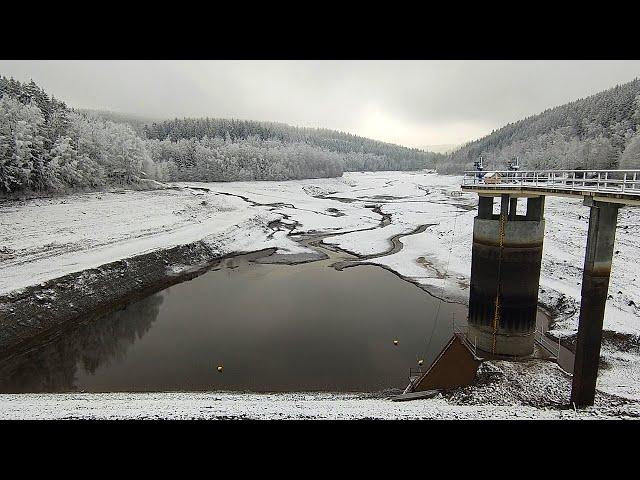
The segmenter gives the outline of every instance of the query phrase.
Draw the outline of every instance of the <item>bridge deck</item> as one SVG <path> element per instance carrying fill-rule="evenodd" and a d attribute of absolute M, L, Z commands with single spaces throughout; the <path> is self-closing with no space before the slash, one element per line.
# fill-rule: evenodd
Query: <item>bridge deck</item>
<path fill-rule="evenodd" d="M 461 188 L 465 191 L 473 191 L 481 195 L 495 195 L 506 194 L 521 196 L 537 196 L 542 195 L 561 196 L 578 198 L 591 197 L 597 201 L 620 203 L 628 205 L 640 205 L 640 170 L 548 170 L 544 171 L 489 171 L 485 172 L 471 171 L 465 172 Z"/>

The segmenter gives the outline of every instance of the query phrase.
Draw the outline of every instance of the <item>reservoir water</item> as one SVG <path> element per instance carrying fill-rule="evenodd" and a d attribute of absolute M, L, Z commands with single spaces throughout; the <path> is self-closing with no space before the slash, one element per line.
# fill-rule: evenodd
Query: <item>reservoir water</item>
<path fill-rule="evenodd" d="M 5 393 L 79 391 L 102 392 L 127 391 L 199 391 L 206 390 L 263 391 L 376 391 L 407 386 L 409 369 L 418 367 L 418 360 L 422 359 L 426 368 L 451 336 L 453 314 L 457 324 L 465 323 L 466 306 L 442 302 L 437 320 L 438 300 L 414 285 L 379 267 L 364 265 L 338 271 L 331 267 L 337 258 L 295 265 L 255 264 L 250 254 L 226 260 L 215 269 L 190 281 L 175 285 L 99 319 L 82 323 L 0 364 L 0 391 Z"/>

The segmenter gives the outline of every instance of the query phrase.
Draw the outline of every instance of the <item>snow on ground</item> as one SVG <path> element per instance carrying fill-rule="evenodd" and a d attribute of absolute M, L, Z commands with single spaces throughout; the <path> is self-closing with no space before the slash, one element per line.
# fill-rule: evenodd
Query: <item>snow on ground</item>
<path fill-rule="evenodd" d="M 58 198 L 0 202 L 0 294 L 129 257 L 207 239 L 222 255 L 234 251 L 249 251 L 269 247 L 278 244 L 282 249 L 296 253 L 306 250 L 279 232 L 270 242 L 265 239 L 271 230 L 266 227 L 268 222 L 283 217 L 265 208 L 254 207 L 235 197 L 196 194 L 191 190 L 159 190 L 155 191 L 134 191 L 81 194 Z"/>
<path fill-rule="evenodd" d="M 0 294 L 109 262 L 163 248 L 203 240 L 221 254 L 275 247 L 283 254 L 310 252 L 281 231 L 275 231 L 267 225 L 276 219 L 295 226 L 294 233 L 331 233 L 323 242 L 363 255 L 378 255 L 391 248 L 390 237 L 409 233 L 421 225 L 428 225 L 423 232 L 400 238 L 403 248 L 396 253 L 365 260 L 389 268 L 439 294 L 458 301 L 467 301 L 470 271 L 473 218 L 476 214 L 476 194 L 460 192 L 461 177 L 437 175 L 425 172 L 370 172 L 366 173 L 346 173 L 342 178 L 273 182 L 186 183 L 176 184 L 177 189 L 79 194 L 58 198 L 0 202 Z M 589 211 L 578 199 L 547 197 L 545 214 L 546 224 L 540 296 L 541 302 L 551 310 L 557 321 L 552 332 L 561 337 L 577 332 L 581 279 Z M 637 278 L 637 259 L 640 255 L 640 208 L 622 208 L 620 212 L 612 274 L 604 326 L 606 330 L 637 339 L 640 334 L 640 282 Z M 640 353 L 637 348 L 621 349 L 607 343 L 603 349 L 606 365 L 599 378 L 599 389 L 637 399 L 640 395 Z M 381 215 L 372 210 L 375 205 L 392 218 L 390 224 L 380 229 Z M 210 189 L 196 191 L 187 186 Z M 521 200 L 519 210 L 526 208 Z"/>
<path fill-rule="evenodd" d="M 593 419 L 604 418 L 613 419 L 636 418 L 640 413 L 634 405 L 610 408 L 594 407 L 576 412 L 571 409 L 541 408 L 519 405 L 464 405 L 452 404 L 440 396 L 432 399 L 406 402 L 393 402 L 386 398 L 378 398 L 362 394 L 334 393 L 287 393 L 261 394 L 222 392 L 164 392 L 166 393 L 42 394 L 0 395 L 0 419 L 253 419 L 478 419 Z"/>
<path fill-rule="evenodd" d="M 411 225 L 408 225 L 402 222 L 396 222 L 388 225 L 384 227 L 368 230 L 357 231 L 324 239 L 322 243 L 339 247 L 349 252 L 361 255 L 381 255 L 386 253 L 391 247 L 389 239 L 396 235 L 410 233 L 413 229 Z"/>
<path fill-rule="evenodd" d="M 341 202 L 335 200 L 319 198 L 316 196 L 338 191 L 336 195 L 350 188 L 350 183 L 344 178 L 332 178 L 281 182 L 252 182 L 208 183 L 200 185 L 210 188 L 215 191 L 245 196 L 251 200 L 263 204 L 281 203 L 286 205 L 277 208 L 277 212 L 289 215 L 301 225 L 296 229 L 296 233 L 331 232 L 344 232 L 377 226 L 380 221 L 380 215 L 364 207 L 363 201 L 354 204 Z M 292 204 L 296 207 L 292 209 L 288 204 Z"/>
<path fill-rule="evenodd" d="M 586 245 L 589 211 L 579 200 L 550 197 L 544 210 L 546 221 L 542 279 L 542 284 L 551 288 L 578 302 L 573 308 L 579 307 L 582 271 Z M 638 270 L 637 261 L 640 248 L 640 209 L 627 207 L 620 209 L 609 292 L 610 296 L 606 309 L 604 327 L 608 330 L 637 336 L 640 335 L 640 280 L 637 275 Z M 559 322 L 558 330 L 567 330 L 571 332 L 577 329 L 577 315 L 571 315 Z"/>
<path fill-rule="evenodd" d="M 473 224 L 475 195 L 459 192 L 460 177 L 448 177 L 421 173 L 386 172 L 382 173 L 359 174 L 356 178 L 368 187 L 355 188 L 348 194 L 340 193 L 342 197 L 357 198 L 362 194 L 365 202 L 376 202 L 380 204 L 382 212 L 391 214 L 392 222 L 388 228 L 390 232 L 409 232 L 421 225 L 430 225 L 424 232 L 402 238 L 403 249 L 394 254 L 369 260 L 367 262 L 385 266 L 431 289 L 433 293 L 464 302 L 469 292 L 464 290 L 470 276 L 471 242 Z M 367 254 L 367 243 L 362 238 L 362 234 L 347 234 L 325 240 L 324 242 L 362 254 Z M 455 197 L 452 192 L 460 193 Z"/>

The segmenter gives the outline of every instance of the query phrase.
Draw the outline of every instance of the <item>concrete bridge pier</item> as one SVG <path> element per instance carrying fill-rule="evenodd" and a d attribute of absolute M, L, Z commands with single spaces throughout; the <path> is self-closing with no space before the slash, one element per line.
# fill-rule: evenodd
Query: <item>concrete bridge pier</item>
<path fill-rule="evenodd" d="M 596 201 L 587 196 L 583 204 L 590 207 L 590 215 L 582 284 L 580 314 L 571 395 L 571 401 L 577 408 L 593 405 L 594 401 L 601 346 L 604 314 L 608 291 L 614 245 L 618 211 L 620 204 Z"/>

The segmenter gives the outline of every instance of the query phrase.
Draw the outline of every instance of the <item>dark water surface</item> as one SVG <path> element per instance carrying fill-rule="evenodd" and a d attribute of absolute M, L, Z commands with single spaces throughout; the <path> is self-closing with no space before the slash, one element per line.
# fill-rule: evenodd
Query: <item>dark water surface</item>
<path fill-rule="evenodd" d="M 460 324 L 466 316 L 466 307 L 442 303 L 438 323 L 434 323 L 438 301 L 417 287 L 378 266 L 360 266 L 337 271 L 330 267 L 335 259 L 296 265 L 270 265 L 252 263 L 246 256 L 227 260 L 220 268 L 190 281 L 173 286 L 112 314 L 60 334 L 56 339 L 0 364 L 0 392 L 113 391 L 226 390 L 269 391 L 371 391 L 406 387 L 409 368 L 417 368 L 417 360 L 422 358 L 426 367 L 452 335 L 452 312 Z M 426 347 L 433 330 L 433 338 L 428 353 Z M 217 371 L 217 365 L 224 365 L 223 373 Z"/>

